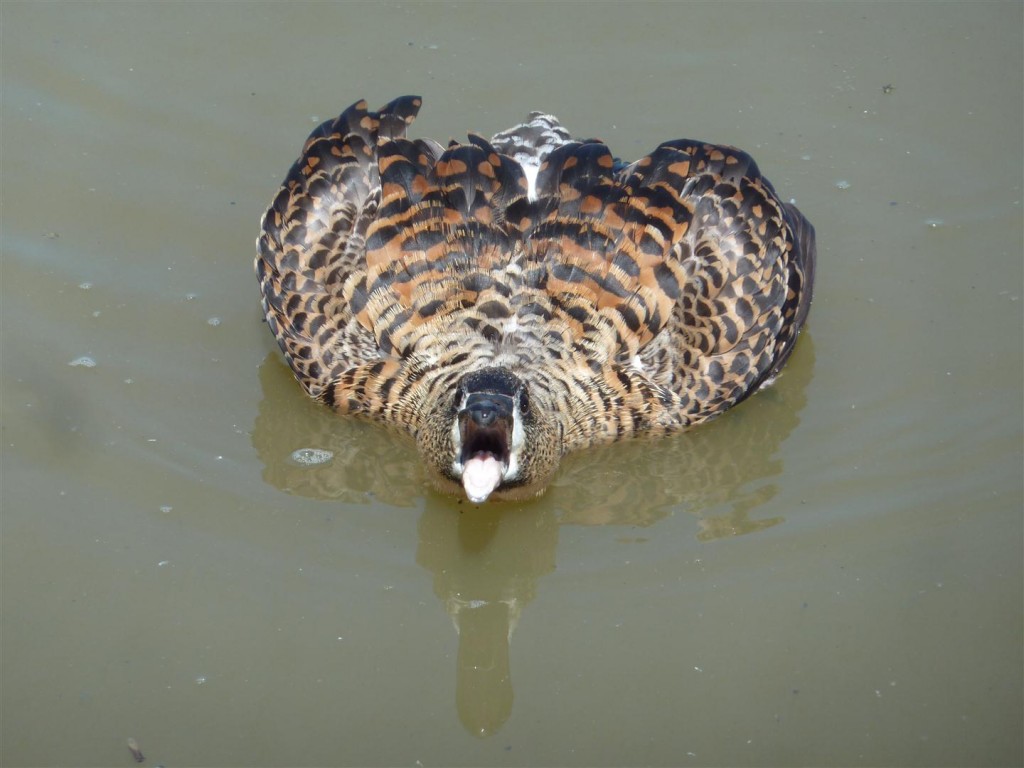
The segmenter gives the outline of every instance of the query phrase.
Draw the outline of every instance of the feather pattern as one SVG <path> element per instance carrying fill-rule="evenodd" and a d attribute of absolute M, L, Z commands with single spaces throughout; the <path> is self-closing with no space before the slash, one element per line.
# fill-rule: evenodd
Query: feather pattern
<path fill-rule="evenodd" d="M 314 131 L 263 219 L 256 263 L 267 321 L 296 377 L 310 395 L 343 413 L 362 414 L 414 435 L 426 462 L 442 485 L 461 482 L 469 489 L 468 473 L 485 473 L 483 459 L 497 457 L 504 473 L 495 480 L 497 496 L 523 496 L 541 491 L 565 452 L 625 437 L 674 433 L 718 415 L 773 379 L 791 352 L 810 306 L 816 257 L 813 227 L 792 204 L 782 203 L 749 154 L 730 147 L 687 140 L 668 141 L 634 163 L 623 163 L 599 140 L 574 140 L 553 116 L 533 112 L 526 123 L 486 139 L 473 135 L 446 148 L 430 140 L 405 138 L 421 99 L 403 96 L 374 113 L 362 100 Z"/>

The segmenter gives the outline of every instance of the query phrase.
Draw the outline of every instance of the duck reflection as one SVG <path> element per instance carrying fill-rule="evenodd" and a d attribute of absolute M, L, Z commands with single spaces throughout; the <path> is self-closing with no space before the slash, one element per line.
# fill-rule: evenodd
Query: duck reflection
<path fill-rule="evenodd" d="M 780 382 L 725 417 L 673 439 L 627 442 L 571 456 L 544 497 L 530 503 L 495 503 L 476 507 L 463 500 L 425 492 L 427 482 L 413 445 L 375 425 L 335 417 L 305 396 L 276 354 L 269 355 L 259 370 L 264 395 L 254 427 L 253 443 L 264 466 L 264 480 L 288 493 L 355 504 L 426 505 L 419 522 L 418 563 L 432 574 L 434 591 L 454 623 L 459 640 L 456 668 L 456 707 L 463 725 L 481 737 L 497 732 L 512 713 L 513 695 L 509 657 L 510 639 L 526 605 L 535 597 L 538 580 L 554 569 L 559 526 L 567 524 L 649 526 L 674 511 L 684 510 L 698 516 L 698 539 L 706 541 L 760 531 L 785 521 L 782 516 L 758 517 L 758 509 L 778 493 L 777 479 L 784 466 L 778 449 L 798 423 L 815 362 L 812 336 L 805 333 Z M 311 466 L 295 462 L 291 454 L 306 447 L 329 451 L 334 455 L 328 463 Z"/>
<path fill-rule="evenodd" d="M 559 521 L 544 504 L 522 509 L 500 504 L 496 515 L 494 507 L 467 507 L 462 514 L 453 514 L 449 499 L 432 498 L 420 520 L 417 562 L 433 575 L 434 590 L 453 622 L 459 638 L 456 674 L 456 704 L 461 721 L 469 731 L 482 737 L 496 732 L 511 714 L 513 694 L 509 664 L 509 642 L 525 606 L 535 597 L 538 578 L 554 570 Z"/>

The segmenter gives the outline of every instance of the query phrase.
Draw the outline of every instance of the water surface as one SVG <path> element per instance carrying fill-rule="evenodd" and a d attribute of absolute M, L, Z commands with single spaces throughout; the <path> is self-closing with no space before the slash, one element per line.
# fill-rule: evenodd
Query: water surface
<path fill-rule="evenodd" d="M 0 7 L 0 185 L 2 605 L 0 763 L 11 766 L 132 765 L 125 739 L 134 737 L 151 765 L 1018 765 L 1022 763 L 1022 281 L 1022 8 L 1019 3 L 695 4 L 125 4 L 4 2 Z M 745 147 L 783 195 L 794 198 L 819 230 L 819 283 L 809 328 L 778 384 L 717 421 L 673 440 L 616 446 L 572 457 L 540 500 L 475 509 L 428 490 L 409 444 L 370 425 L 340 420 L 304 398 L 261 320 L 252 262 L 259 218 L 310 129 L 363 96 L 378 105 L 403 92 L 425 96 L 413 136 L 491 134 L 542 108 L 629 159 L 682 135 Z M 333 451 L 329 463 L 308 467 L 291 459 L 303 447 Z"/>

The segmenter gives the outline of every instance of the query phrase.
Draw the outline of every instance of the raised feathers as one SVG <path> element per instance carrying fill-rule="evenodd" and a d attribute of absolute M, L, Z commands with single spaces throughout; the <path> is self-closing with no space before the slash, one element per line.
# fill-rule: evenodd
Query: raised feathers
<path fill-rule="evenodd" d="M 791 352 L 810 305 L 816 255 L 813 228 L 794 206 L 781 202 L 750 156 L 733 148 L 686 140 L 668 141 L 635 163 L 623 164 L 600 141 L 574 141 L 554 117 L 534 113 L 522 127 L 448 146 L 404 137 L 421 104 L 417 97 L 403 97 L 372 113 L 362 100 L 314 131 L 263 219 L 256 263 L 267 321 L 297 378 L 311 396 L 344 413 L 360 414 L 396 426 L 415 437 L 426 462 L 443 484 L 461 481 L 452 426 L 459 413 L 458 390 L 464 376 L 487 368 L 508 372 L 523 383 L 532 406 L 522 414 L 527 450 L 497 495 L 527 495 L 542 490 L 565 452 L 625 437 L 674 433 L 717 415 L 775 376 Z"/>

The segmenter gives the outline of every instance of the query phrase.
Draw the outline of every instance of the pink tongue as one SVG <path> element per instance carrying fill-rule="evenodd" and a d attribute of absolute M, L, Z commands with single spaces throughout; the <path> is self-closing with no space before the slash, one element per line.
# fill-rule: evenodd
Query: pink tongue
<path fill-rule="evenodd" d="M 480 503 L 484 502 L 501 481 L 501 465 L 492 455 L 472 457 L 465 463 L 462 476 L 463 485 L 469 499 L 474 503 Z"/>

